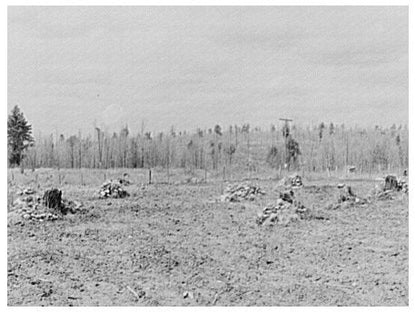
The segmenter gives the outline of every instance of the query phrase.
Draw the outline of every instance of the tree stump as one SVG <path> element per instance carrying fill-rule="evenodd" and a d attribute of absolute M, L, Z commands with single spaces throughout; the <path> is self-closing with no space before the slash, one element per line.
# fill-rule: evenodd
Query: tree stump
<path fill-rule="evenodd" d="M 384 191 L 391 190 L 398 190 L 398 182 L 396 177 L 392 175 L 388 175 L 385 179 L 385 182 Z"/>
<path fill-rule="evenodd" d="M 45 192 L 43 196 L 43 202 L 46 207 L 53 209 L 58 210 L 65 214 L 66 213 L 65 208 L 62 201 L 62 191 L 58 189 L 52 189 L 45 191 Z"/>

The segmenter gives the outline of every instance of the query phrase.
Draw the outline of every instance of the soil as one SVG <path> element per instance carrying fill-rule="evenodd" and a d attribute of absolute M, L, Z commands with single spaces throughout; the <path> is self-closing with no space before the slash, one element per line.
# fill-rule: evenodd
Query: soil
<path fill-rule="evenodd" d="M 255 182 L 267 193 L 253 201 L 234 203 L 218 201 L 222 190 L 220 184 L 126 186 L 131 196 L 123 199 L 98 199 L 99 185 L 80 187 L 65 185 L 61 188 L 65 198 L 83 202 L 85 209 L 81 212 L 67 215 L 61 220 L 42 222 L 18 218 L 9 212 L 8 225 L 8 306 L 107 306 L 158 305 L 317 306 L 356 306 L 361 305 L 408 306 L 408 196 L 404 195 L 392 200 L 374 201 L 364 207 L 359 205 L 344 209 L 330 210 L 324 209 L 329 202 L 337 202 L 338 190 L 324 181 L 304 182 L 307 187 L 294 190 L 297 198 L 315 213 L 324 217 L 293 222 L 285 226 L 262 226 L 256 224 L 256 216 L 269 203 L 275 202 L 278 197 L 277 180 Z M 359 196 L 364 196 L 375 184 L 367 181 L 347 182 Z"/>

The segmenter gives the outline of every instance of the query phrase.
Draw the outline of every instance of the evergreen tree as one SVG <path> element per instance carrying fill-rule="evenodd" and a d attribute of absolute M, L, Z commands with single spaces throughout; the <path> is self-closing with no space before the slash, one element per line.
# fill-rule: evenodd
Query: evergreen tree
<path fill-rule="evenodd" d="M 11 113 L 8 117 L 8 152 L 9 164 L 12 166 L 17 165 L 18 167 L 21 163 L 25 155 L 24 152 L 28 147 L 33 145 L 34 140 L 32 136 L 32 127 L 25 118 L 23 114 L 20 110 L 17 104 L 13 109 Z"/>
<path fill-rule="evenodd" d="M 291 161 L 294 163 L 292 164 L 296 166 L 298 158 L 301 154 L 301 149 L 300 151 L 299 143 L 294 139 L 290 136 L 289 135 L 289 139 L 287 143 L 287 148 L 288 152 L 287 159 L 286 163 L 290 165 Z"/>

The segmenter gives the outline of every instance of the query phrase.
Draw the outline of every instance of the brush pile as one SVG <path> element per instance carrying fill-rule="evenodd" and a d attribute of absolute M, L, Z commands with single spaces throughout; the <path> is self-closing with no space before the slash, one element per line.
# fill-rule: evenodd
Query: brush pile
<path fill-rule="evenodd" d="M 246 184 L 242 183 L 244 184 L 232 185 L 228 185 L 225 190 L 224 194 L 220 196 L 222 197 L 219 199 L 223 202 L 239 202 L 242 200 L 248 200 L 253 201 L 259 195 L 263 195 L 266 193 L 257 186 Z"/>
<path fill-rule="evenodd" d="M 123 189 L 123 185 L 126 185 L 121 178 L 116 180 L 110 180 L 106 182 L 100 187 L 99 194 L 99 198 L 124 198 L 128 196 L 130 196 L 128 192 Z"/>
<path fill-rule="evenodd" d="M 288 192 L 280 193 L 279 198 L 275 204 L 266 206 L 261 213 L 258 214 L 256 221 L 257 224 L 262 225 L 266 225 L 271 226 L 277 224 L 287 226 L 290 222 L 295 221 L 302 219 L 308 219 L 312 216 L 310 210 L 301 203 L 295 200 L 293 191 Z"/>

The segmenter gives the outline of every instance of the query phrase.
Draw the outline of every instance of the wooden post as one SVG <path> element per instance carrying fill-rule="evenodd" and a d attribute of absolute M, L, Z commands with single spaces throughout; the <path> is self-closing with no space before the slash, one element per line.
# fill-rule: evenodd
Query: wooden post
<path fill-rule="evenodd" d="M 152 173 L 150 168 L 149 171 L 149 183 L 148 181 L 149 185 L 152 184 Z"/>
<path fill-rule="evenodd" d="M 206 184 L 207 182 L 207 170 L 206 157 L 206 153 L 204 150 L 204 180 Z"/>
<path fill-rule="evenodd" d="M 167 161 L 166 165 L 167 169 L 167 181 L 169 185 L 170 182 L 170 169 L 169 171 L 170 163 L 170 153 L 169 138 L 167 140 Z"/>
<path fill-rule="evenodd" d="M 226 173 L 225 166 L 223 166 L 223 181 L 225 181 L 225 177 Z"/>

